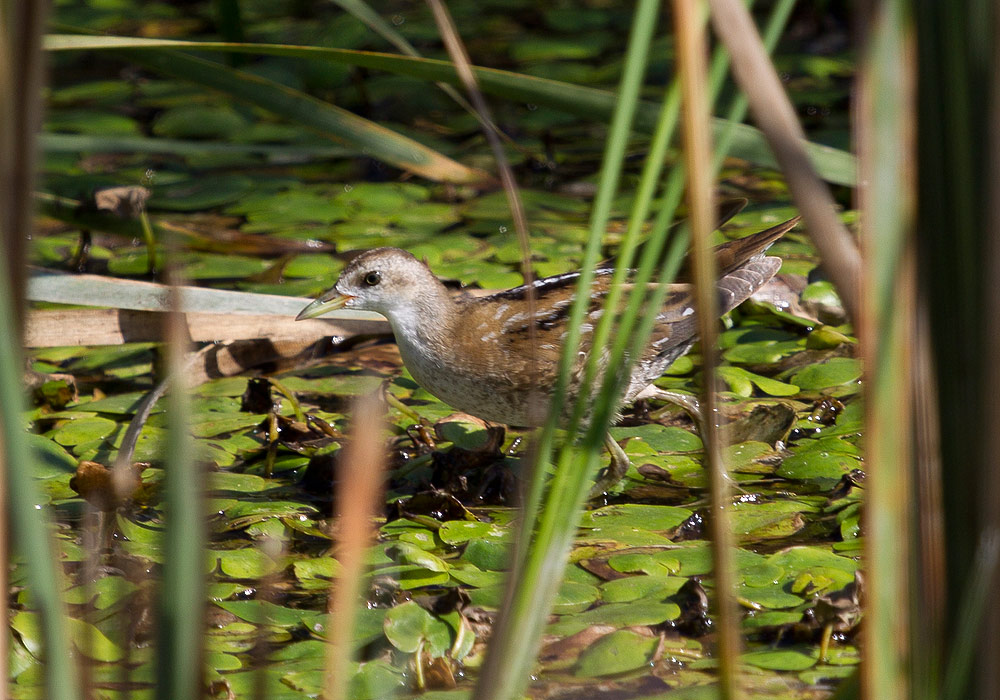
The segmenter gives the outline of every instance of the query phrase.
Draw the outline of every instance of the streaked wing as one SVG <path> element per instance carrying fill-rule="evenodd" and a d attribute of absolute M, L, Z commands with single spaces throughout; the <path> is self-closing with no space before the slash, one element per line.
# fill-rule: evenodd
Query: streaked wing
<path fill-rule="evenodd" d="M 486 367 L 505 366 L 517 375 L 516 367 L 532 363 L 538 380 L 543 383 L 554 377 L 562 345 L 567 334 L 569 317 L 580 272 L 572 272 L 536 280 L 532 286 L 535 293 L 534 316 L 530 313 L 527 298 L 528 287 L 522 286 L 463 303 L 469 304 L 468 312 L 461 315 L 469 322 L 456 333 L 470 336 L 470 341 L 480 341 L 484 353 L 483 362 Z M 798 219 L 792 219 L 762 232 L 717 246 L 714 251 L 721 276 L 717 283 L 719 313 L 726 313 L 740 304 L 777 272 L 781 264 L 780 258 L 764 256 L 763 251 L 795 225 Z M 650 344 L 640 361 L 655 377 L 668 363 L 688 349 L 697 334 L 697 325 L 690 284 L 682 282 L 670 285 L 664 303 L 658 311 Z M 610 268 L 596 269 L 588 307 L 581 329 L 581 351 L 589 350 L 594 327 L 602 316 L 613 273 Z M 626 301 L 633 285 L 626 282 L 623 297 Z M 529 338 L 533 339 L 534 352 L 530 356 L 524 350 L 531 345 Z M 650 293 L 656 285 L 649 285 Z"/>

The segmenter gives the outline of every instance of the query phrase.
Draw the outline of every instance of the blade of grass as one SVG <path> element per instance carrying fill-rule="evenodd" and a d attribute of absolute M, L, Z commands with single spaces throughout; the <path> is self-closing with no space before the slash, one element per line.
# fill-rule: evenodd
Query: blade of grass
<path fill-rule="evenodd" d="M 578 454 L 571 443 L 564 449 L 548 490 L 548 502 L 540 515 L 537 535 L 531 537 L 537 515 L 526 509 L 518 530 L 518 539 L 501 613 L 474 694 L 477 700 L 521 697 L 529 681 L 546 619 L 560 582 L 587 488 L 587 480 L 594 470 L 599 451 L 593 450 L 573 463 L 572 456 Z M 562 401 L 581 336 L 581 322 L 589 304 L 589 290 L 600 254 L 600 246 L 620 176 L 630 129 L 635 114 L 658 10 L 656 0 L 640 0 L 635 10 L 619 91 L 620 96 L 606 144 L 597 194 L 592 211 L 589 236 L 560 363 L 560 373 L 550 411 L 552 418 L 542 430 L 530 489 L 541 491 L 537 483 L 546 477 L 542 464 L 548 462 Z M 582 417 L 578 409 L 568 427 L 571 433 Z"/>
<path fill-rule="evenodd" d="M 914 323 L 913 376 L 912 380 L 914 396 L 913 407 L 915 519 L 916 558 L 912 567 L 917 573 L 910 575 L 914 586 L 910 614 L 912 620 L 920 620 L 921 635 L 911 635 L 914 670 L 914 700 L 935 700 L 941 684 L 947 605 L 946 537 L 942 485 L 942 465 L 939 396 L 935 372 L 930 320 L 924 292 L 918 288 L 918 308 Z"/>
<path fill-rule="evenodd" d="M 688 177 L 688 203 L 690 214 L 692 271 L 695 286 L 694 294 L 702 356 L 703 393 L 701 425 L 706 467 L 709 477 L 711 516 L 710 521 L 714 568 L 717 651 L 719 663 L 719 695 L 722 700 L 737 698 L 736 672 L 740 645 L 740 621 L 734 596 L 735 590 L 734 538 L 731 522 L 732 500 L 728 473 L 723 462 L 720 430 L 717 421 L 716 367 L 718 360 L 716 324 L 719 313 L 716 288 L 717 273 L 710 238 L 714 225 L 712 150 L 707 122 L 710 110 L 706 86 L 707 31 L 704 23 L 706 6 L 697 0 L 674 0 L 674 24 L 677 41 L 677 62 L 682 91 L 684 146 L 684 156 Z"/>
<path fill-rule="evenodd" d="M 170 51 L 187 50 L 232 52 L 320 59 L 429 80 L 458 84 L 458 78 L 452 64 L 445 61 L 321 47 L 266 44 L 231 44 L 220 42 L 198 42 L 128 37 L 100 37 L 59 34 L 46 37 L 45 48 L 54 51 L 77 50 L 125 51 L 138 48 Z M 495 69 L 476 67 L 474 71 L 484 93 L 511 100 L 530 103 L 597 120 L 610 121 L 620 97 L 614 92 Z M 731 125 L 720 119 L 713 119 L 713 136 L 718 139 L 722 131 L 733 128 L 731 154 L 762 166 L 773 167 L 779 164 L 759 129 L 743 124 Z M 834 148 L 803 141 L 802 145 L 820 176 L 835 184 L 854 186 L 856 165 L 852 155 Z M 633 128 L 650 134 L 656 126 L 659 109 L 655 103 L 640 101 Z"/>
<path fill-rule="evenodd" d="M 987 125 L 984 131 L 990 148 L 983 157 L 987 170 L 987 200 L 985 208 L 987 277 L 986 282 L 988 292 L 985 309 L 987 347 L 996 348 L 1000 338 L 1000 244 L 995 234 L 1000 228 L 1000 73 L 1000 47 L 995 39 L 1000 28 L 1000 13 L 994 5 L 992 21 L 981 21 L 971 43 L 980 59 L 988 68 L 989 102 L 984 119 Z M 979 507 L 982 511 L 981 537 L 991 536 L 995 542 L 1000 538 L 1000 476 L 995 466 L 1000 456 L 1000 435 L 994 430 L 986 431 L 984 483 L 980 491 Z M 986 611 L 979 618 L 981 622 L 978 650 L 981 669 L 978 680 L 980 688 L 985 689 L 983 696 L 1000 686 L 1000 668 L 988 660 L 1000 657 L 1000 606 L 995 597 L 986 597 Z M 995 362 L 987 361 L 985 426 L 1000 425 L 1000 369 Z M 1000 582 L 1000 573 L 995 563 L 991 591 L 996 591 Z M 977 7 L 975 11 L 989 12 L 989 7 Z"/>
<path fill-rule="evenodd" d="M 6 265 L 0 265 L 0 328 L 5 329 L 0 335 L 0 411 L 2 459 L 0 459 L 13 533 L 12 542 L 17 542 L 17 552 L 28 560 L 28 585 L 41 616 L 44 651 L 46 697 L 55 700 L 73 700 L 79 696 L 65 618 L 66 613 L 61 602 L 62 572 L 57 566 L 59 559 L 52 541 L 47 509 L 36 507 L 43 499 L 34 478 L 35 460 L 29 449 L 22 419 L 26 409 L 21 374 L 25 366 L 18 341 L 19 322 L 13 306 L 14 298 Z"/>
<path fill-rule="evenodd" d="M 161 700 L 200 697 L 204 682 L 202 663 L 204 627 L 204 547 L 205 543 L 204 476 L 197 462 L 187 419 L 191 404 L 186 372 L 187 336 L 183 314 L 174 309 L 166 314 L 165 329 L 169 390 L 167 410 L 168 433 L 165 458 L 164 505 L 166 516 L 163 576 L 158 605 L 156 684 L 155 696 Z M 167 262 L 168 279 L 176 286 L 178 274 L 169 255 Z M 175 308 L 179 301 L 175 290 L 172 304 Z M 168 240 L 168 252 L 174 247 Z"/>
<path fill-rule="evenodd" d="M 956 642 L 949 651 L 948 662 L 941 695 L 942 700 L 961 700 L 969 697 L 968 689 L 977 652 L 977 643 L 991 596 L 995 594 L 997 578 L 1000 573 L 1000 530 L 984 531 L 978 544 L 974 566 L 960 597 L 962 604 L 956 624 L 954 638 Z"/>
<path fill-rule="evenodd" d="M 355 148 L 372 157 L 389 163 L 403 170 L 411 171 L 432 180 L 462 184 L 484 184 L 490 179 L 483 172 L 463 165 L 420 143 L 378 124 L 311 96 L 262 77 L 234 69 L 219 63 L 181 53 L 135 51 L 127 54 L 132 60 L 158 72 L 210 88 L 316 130 L 322 135 Z"/>
<path fill-rule="evenodd" d="M 860 305 L 857 316 L 865 373 L 865 439 L 867 472 L 865 514 L 865 634 L 861 682 L 864 697 L 892 700 L 914 697 L 910 653 L 910 612 L 912 544 L 911 514 L 912 442 L 912 343 L 916 314 L 915 259 L 908 239 L 912 233 L 915 202 L 914 119 L 913 39 L 903 2 L 890 1 L 878 5 L 872 18 L 867 60 L 863 61 L 858 94 L 858 139 L 862 185 L 859 190 L 862 219 L 863 270 Z"/>
<path fill-rule="evenodd" d="M 80 695 L 61 594 L 63 578 L 56 547 L 52 540 L 48 509 L 36 506 L 44 500 L 35 480 L 36 460 L 29 447 L 23 421 L 26 408 L 22 374 L 25 366 L 21 348 L 25 266 L 25 244 L 33 228 L 31 190 L 35 174 L 35 142 L 39 124 L 40 98 L 44 82 L 39 44 L 48 3 L 22 3 L 6 0 L 0 3 L 0 89 L 6 98 L 0 101 L 0 234 L 5 259 L 0 264 L 0 450 L 0 555 L 0 590 L 8 592 L 9 543 L 17 544 L 17 553 L 27 560 L 27 583 L 41 619 L 45 697 L 55 700 L 76 700 Z M 8 631 L 4 630 L 0 655 L 3 683 L 8 683 Z M 7 620 L 7 597 L 2 610 Z"/>
<path fill-rule="evenodd" d="M 803 143 L 805 139 L 804 133 L 758 34 L 752 18 L 740 0 L 710 0 L 714 29 L 733 57 L 733 72 L 739 85 L 748 98 L 755 117 L 776 156 L 794 199 L 808 225 L 810 233 L 849 313 L 857 317 L 861 262 L 856 243 L 837 217 L 835 204 L 829 191 L 814 171 Z"/>
<path fill-rule="evenodd" d="M 918 162 L 917 227 L 923 289 L 932 326 L 930 334 L 936 357 L 936 385 L 940 398 L 942 481 L 946 523 L 948 580 L 947 621 L 957 621 L 965 604 L 960 595 L 976 568 L 977 545 L 985 531 L 1000 528 L 1000 483 L 996 462 L 998 458 L 998 382 L 996 358 L 999 264 L 996 230 L 1000 217 L 1000 193 L 997 189 L 997 158 L 1000 148 L 997 120 L 1000 89 L 996 35 L 1000 18 L 992 3 L 913 3 L 908 6 L 916 24 L 918 71 Z M 982 617 L 983 626 L 977 639 L 972 685 L 964 697 L 983 700 L 994 697 L 1000 684 L 1000 604 L 992 594 Z M 944 648 L 960 645 L 953 624 Z"/>

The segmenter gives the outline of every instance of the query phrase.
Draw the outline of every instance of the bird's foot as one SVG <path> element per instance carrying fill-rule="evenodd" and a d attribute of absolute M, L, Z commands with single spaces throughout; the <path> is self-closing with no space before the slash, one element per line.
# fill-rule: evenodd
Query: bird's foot
<path fill-rule="evenodd" d="M 595 482 L 589 493 L 589 499 L 595 499 L 605 494 L 612 488 L 622 481 L 630 465 L 630 461 L 622 448 L 612 437 L 609 432 L 605 434 L 605 444 L 610 454 L 611 459 L 609 464 Z"/>

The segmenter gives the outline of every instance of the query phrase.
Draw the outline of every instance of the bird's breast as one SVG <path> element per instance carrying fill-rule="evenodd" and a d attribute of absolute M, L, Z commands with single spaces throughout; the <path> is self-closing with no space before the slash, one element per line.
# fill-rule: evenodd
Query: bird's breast
<path fill-rule="evenodd" d="M 458 352 L 446 345 L 431 349 L 417 339 L 396 337 L 404 365 L 419 385 L 445 403 L 458 410 L 492 422 L 523 426 L 539 425 L 544 422 L 549 395 L 541 386 L 536 392 L 526 391 L 509 377 L 500 363 L 490 362 L 488 358 Z"/>

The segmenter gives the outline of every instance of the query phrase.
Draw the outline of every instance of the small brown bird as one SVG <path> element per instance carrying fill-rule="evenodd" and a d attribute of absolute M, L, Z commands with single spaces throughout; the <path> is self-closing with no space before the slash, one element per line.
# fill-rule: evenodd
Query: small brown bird
<path fill-rule="evenodd" d="M 542 425 L 556 380 L 560 354 L 579 273 L 569 273 L 535 280 L 535 316 L 530 315 L 525 285 L 480 298 L 455 297 L 424 263 L 398 248 L 378 248 L 361 253 L 347 264 L 333 288 L 302 310 L 296 319 L 314 318 L 334 309 L 345 308 L 377 312 L 388 318 L 406 368 L 420 385 L 450 406 L 486 420 L 518 426 Z M 696 339 L 697 325 L 690 283 L 684 281 L 670 285 L 645 352 L 635 362 L 618 406 L 625 405 L 647 394 L 643 393 L 676 360 L 690 349 Z M 766 249 L 796 224 L 797 217 L 762 232 L 716 246 L 720 314 L 733 309 L 774 276 L 782 264 L 780 258 L 765 256 Z M 569 412 L 577 395 L 595 324 L 604 311 L 603 306 L 614 270 L 604 265 L 598 269 L 591 290 L 591 304 L 582 331 L 582 340 L 564 404 Z M 624 475 L 629 463 L 624 451 L 609 437 L 605 440 L 613 459 L 596 488 L 615 485 Z"/>

